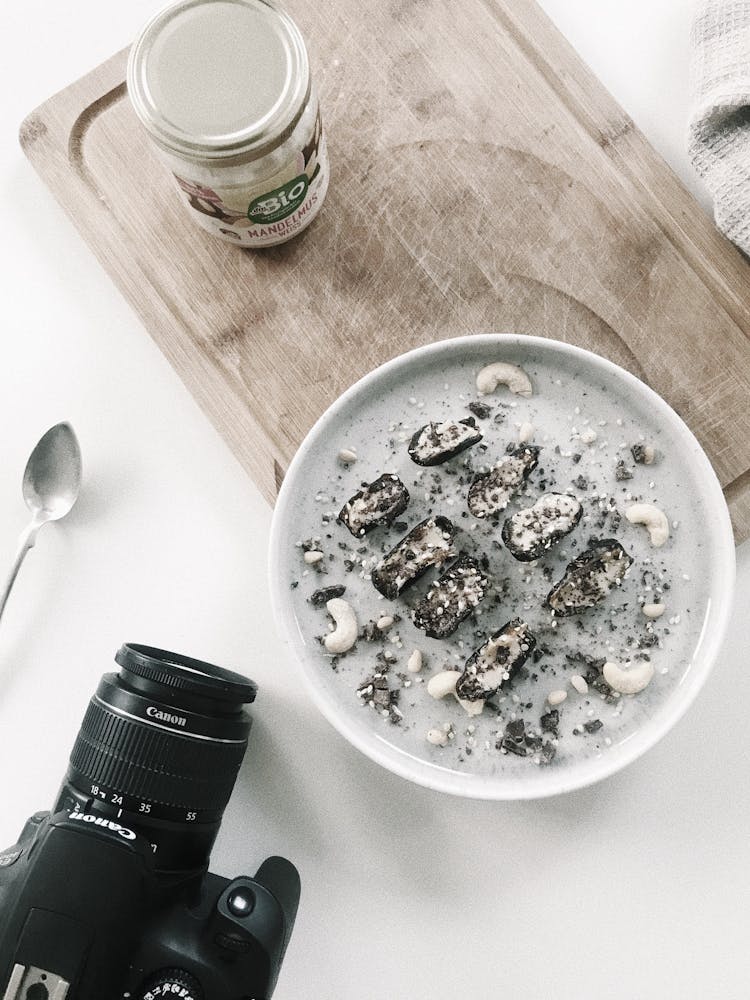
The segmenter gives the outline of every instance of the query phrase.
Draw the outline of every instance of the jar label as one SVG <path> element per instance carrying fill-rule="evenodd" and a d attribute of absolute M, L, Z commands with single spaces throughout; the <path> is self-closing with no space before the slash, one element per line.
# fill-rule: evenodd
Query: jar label
<path fill-rule="evenodd" d="M 253 200 L 248 209 L 248 218 L 252 221 L 259 224 L 267 224 L 281 220 L 292 214 L 305 200 L 309 186 L 309 181 L 307 175 L 303 173 L 289 182 Z"/>
<path fill-rule="evenodd" d="M 329 170 L 325 138 L 318 115 L 310 140 L 302 150 L 292 154 L 278 171 L 260 182 L 252 180 L 230 186 L 210 186 L 174 174 L 175 180 L 195 219 L 203 228 L 225 240 L 249 247 L 267 246 L 284 242 L 303 230 L 313 219 L 321 207 L 327 189 Z"/>

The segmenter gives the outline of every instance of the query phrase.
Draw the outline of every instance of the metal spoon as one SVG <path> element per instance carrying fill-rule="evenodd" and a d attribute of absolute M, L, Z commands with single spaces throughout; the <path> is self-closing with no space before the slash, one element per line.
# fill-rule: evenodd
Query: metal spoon
<path fill-rule="evenodd" d="M 0 619 L 9 595 L 26 554 L 35 544 L 37 535 L 42 526 L 49 521 L 59 520 L 71 510 L 78 496 L 82 472 L 81 452 L 76 436 L 70 424 L 63 422 L 54 426 L 44 434 L 31 453 L 24 472 L 22 490 L 25 502 L 33 516 L 31 522 L 19 537 L 18 551 L 0 599 Z"/>

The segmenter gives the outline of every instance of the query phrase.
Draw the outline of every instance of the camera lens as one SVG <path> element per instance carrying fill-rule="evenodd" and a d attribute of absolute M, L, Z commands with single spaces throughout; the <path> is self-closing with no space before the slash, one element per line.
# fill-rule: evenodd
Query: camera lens
<path fill-rule="evenodd" d="M 58 804 L 59 809 L 71 804 L 126 818 L 130 825 L 150 838 L 159 866 L 172 869 L 196 867 L 206 861 L 245 752 L 251 721 L 243 706 L 255 700 L 256 685 L 242 676 L 190 657 L 138 644 L 123 644 L 115 658 L 121 669 L 103 676 L 85 715 L 70 758 L 70 765 Z"/>

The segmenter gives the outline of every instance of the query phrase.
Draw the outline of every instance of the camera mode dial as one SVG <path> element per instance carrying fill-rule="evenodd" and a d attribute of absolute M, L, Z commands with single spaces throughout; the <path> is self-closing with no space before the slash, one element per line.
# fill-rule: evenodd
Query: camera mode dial
<path fill-rule="evenodd" d="M 197 979 L 189 973 L 180 969 L 169 968 L 162 970 L 149 980 L 146 988 L 142 988 L 138 995 L 139 1000 L 158 1000 L 158 998 L 169 998 L 169 1000 L 203 1000 L 203 992 Z"/>

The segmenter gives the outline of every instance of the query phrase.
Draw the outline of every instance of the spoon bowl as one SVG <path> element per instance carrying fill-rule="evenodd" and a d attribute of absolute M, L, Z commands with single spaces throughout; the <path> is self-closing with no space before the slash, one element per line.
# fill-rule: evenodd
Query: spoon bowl
<path fill-rule="evenodd" d="M 60 519 L 70 511 L 76 501 L 80 490 L 82 467 L 80 447 L 72 426 L 65 421 L 49 429 L 38 442 L 28 460 L 23 477 L 22 492 L 27 506 L 37 520 L 43 522 Z"/>

